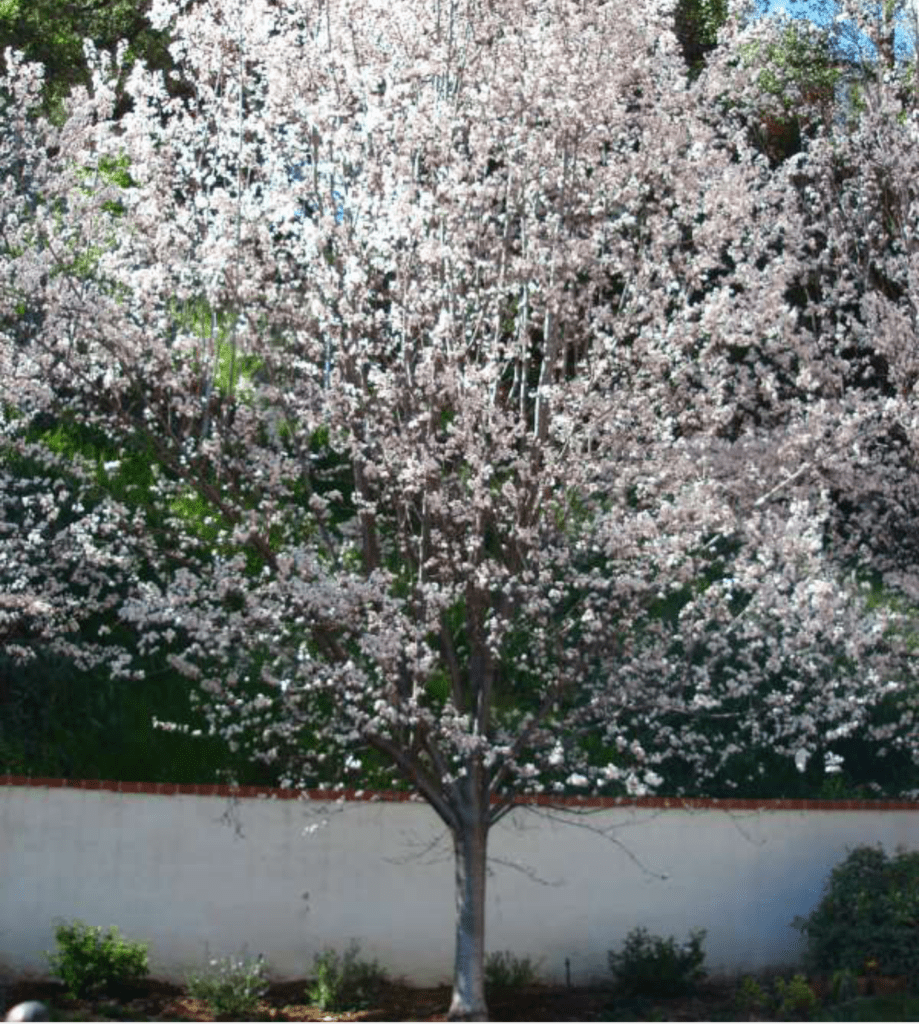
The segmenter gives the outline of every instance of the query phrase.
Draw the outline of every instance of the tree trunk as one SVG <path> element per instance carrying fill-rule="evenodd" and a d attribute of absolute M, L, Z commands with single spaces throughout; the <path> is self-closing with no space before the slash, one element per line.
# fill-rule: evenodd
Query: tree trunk
<path fill-rule="evenodd" d="M 489 1020 L 484 991 L 484 942 L 487 827 L 476 807 L 471 816 L 454 831 L 456 895 L 456 946 L 453 993 L 447 1019 L 459 1021 L 484 1021 Z"/>

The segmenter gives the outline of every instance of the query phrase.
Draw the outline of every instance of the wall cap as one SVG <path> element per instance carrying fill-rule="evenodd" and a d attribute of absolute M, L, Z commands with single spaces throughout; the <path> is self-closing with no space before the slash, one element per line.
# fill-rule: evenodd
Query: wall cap
<path fill-rule="evenodd" d="M 162 796 L 187 795 L 244 799 L 307 799 L 312 801 L 375 802 L 425 802 L 419 794 L 392 790 L 358 790 L 351 788 L 310 789 L 278 788 L 221 784 L 187 784 L 132 782 L 111 780 L 43 778 L 0 774 L 0 786 L 27 788 L 60 788 L 102 790 L 111 792 Z M 708 798 L 656 796 L 635 798 L 595 796 L 573 797 L 534 794 L 515 796 L 511 802 L 517 805 L 546 806 L 559 809 L 637 807 L 668 809 L 700 810 L 709 809 L 755 811 L 919 811 L 919 801 L 897 800 L 859 800 Z M 502 801 L 494 794 L 490 800 L 493 805 Z"/>

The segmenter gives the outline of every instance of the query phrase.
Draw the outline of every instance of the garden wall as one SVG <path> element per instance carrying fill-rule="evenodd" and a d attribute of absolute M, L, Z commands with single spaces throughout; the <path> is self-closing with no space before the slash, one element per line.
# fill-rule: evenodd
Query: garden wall
<path fill-rule="evenodd" d="M 187 969 L 204 966 L 209 956 L 263 953 L 276 980 L 309 977 L 315 953 L 329 945 L 343 950 L 353 938 L 394 977 L 425 986 L 449 982 L 452 974 L 454 911 L 452 843 L 431 809 L 397 794 L 348 795 L 340 804 L 316 793 L 244 788 L 30 779 L 0 776 L 0 975 L 48 977 L 43 950 L 54 950 L 54 919 L 117 927 L 125 938 L 149 942 L 151 975 L 180 983 Z M 788 926 L 796 914 L 806 915 L 819 899 L 828 873 L 855 845 L 881 843 L 888 853 L 919 849 L 919 812 L 915 804 L 847 801 L 645 800 L 571 800 L 521 806 L 491 830 L 486 948 L 542 960 L 545 980 L 564 982 L 566 957 L 574 986 L 608 978 L 607 950 L 617 949 L 634 926 L 683 941 L 693 928 L 706 928 L 707 968 L 716 976 L 797 965 L 803 947 L 800 933 Z"/>

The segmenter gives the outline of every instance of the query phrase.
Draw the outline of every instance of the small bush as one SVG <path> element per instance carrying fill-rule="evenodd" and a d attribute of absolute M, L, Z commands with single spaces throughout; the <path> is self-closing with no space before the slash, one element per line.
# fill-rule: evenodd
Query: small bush
<path fill-rule="evenodd" d="M 754 978 L 748 976 L 743 979 L 740 990 L 735 999 L 738 1009 L 743 1012 L 750 1013 L 761 1013 L 768 1001 L 767 995 L 761 986 Z"/>
<path fill-rule="evenodd" d="M 532 984 L 538 979 L 538 967 L 534 966 L 529 958 L 518 959 L 509 951 L 493 953 L 487 956 L 484 970 L 486 987 L 498 991 L 511 989 Z"/>
<path fill-rule="evenodd" d="M 103 939 L 100 927 L 91 928 L 76 920 L 72 925 L 62 924 L 55 929 L 55 937 L 60 951 L 56 954 L 44 951 L 51 965 L 51 973 L 62 980 L 71 998 L 83 998 L 103 994 L 112 995 L 149 974 L 146 944 L 124 942 L 118 936 L 118 930 L 114 925 Z"/>
<path fill-rule="evenodd" d="M 858 991 L 855 973 L 849 970 L 838 970 L 833 972 L 831 980 L 831 1002 L 835 1004 L 852 1000 L 858 995 Z"/>
<path fill-rule="evenodd" d="M 781 978 L 777 978 L 774 983 L 776 998 L 776 1008 L 779 1015 L 783 1018 L 800 1015 L 809 1020 L 818 1006 L 818 1000 L 803 974 L 796 974 L 787 982 Z"/>
<path fill-rule="evenodd" d="M 795 917 L 791 925 L 806 935 L 808 944 L 804 964 L 809 973 L 830 975 L 835 970 L 848 970 L 860 975 L 872 970 L 885 975 L 907 975 L 915 985 L 919 980 L 919 853 L 901 853 L 889 862 L 883 849 L 863 846 L 851 851 L 845 860 L 834 868 L 821 901 L 807 918 Z"/>
<path fill-rule="evenodd" d="M 358 946 L 354 942 L 341 959 L 333 949 L 327 949 L 315 957 L 316 978 L 307 990 L 307 1001 L 320 1009 L 335 1012 L 370 1008 L 387 976 L 375 962 L 368 963 L 357 960 Z"/>
<path fill-rule="evenodd" d="M 701 967 L 706 957 L 701 945 L 706 934 L 705 930 L 691 931 L 689 943 L 682 949 L 678 949 L 672 936 L 666 940 L 656 937 L 649 937 L 645 929 L 637 928 L 628 934 L 622 953 L 608 952 L 609 966 L 616 979 L 616 991 L 623 996 L 675 996 L 693 993 L 698 981 L 707 975 Z"/>
<path fill-rule="evenodd" d="M 234 961 L 229 958 L 220 961 L 214 958 L 210 962 L 211 972 L 208 976 L 192 974 L 188 977 L 186 986 L 191 997 L 204 999 L 214 1016 L 228 1015 L 243 1019 L 254 1011 L 259 1000 L 268 993 L 268 985 L 263 973 L 264 969 L 263 958 L 260 954 L 256 961 Z"/>
<path fill-rule="evenodd" d="M 818 1007 L 820 1002 L 802 974 L 796 974 L 787 982 L 781 977 L 775 978 L 773 984 L 774 994 L 770 996 L 756 980 L 749 976 L 744 978 L 740 990 L 735 998 L 736 1005 L 740 1011 L 758 1016 L 767 1011 L 772 1015 L 777 1015 L 779 1019 L 796 1019 L 800 1016 L 810 1020 Z"/>

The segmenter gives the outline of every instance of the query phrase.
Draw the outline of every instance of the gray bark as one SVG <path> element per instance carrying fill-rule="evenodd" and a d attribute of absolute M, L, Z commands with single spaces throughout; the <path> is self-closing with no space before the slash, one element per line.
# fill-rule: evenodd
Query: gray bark
<path fill-rule="evenodd" d="M 468 814 L 464 815 L 453 832 L 455 856 L 456 908 L 456 945 L 453 994 L 447 1020 L 484 1021 L 489 1020 L 484 989 L 484 956 L 487 823 L 482 789 L 474 775 L 472 779 L 465 778 Z"/>

